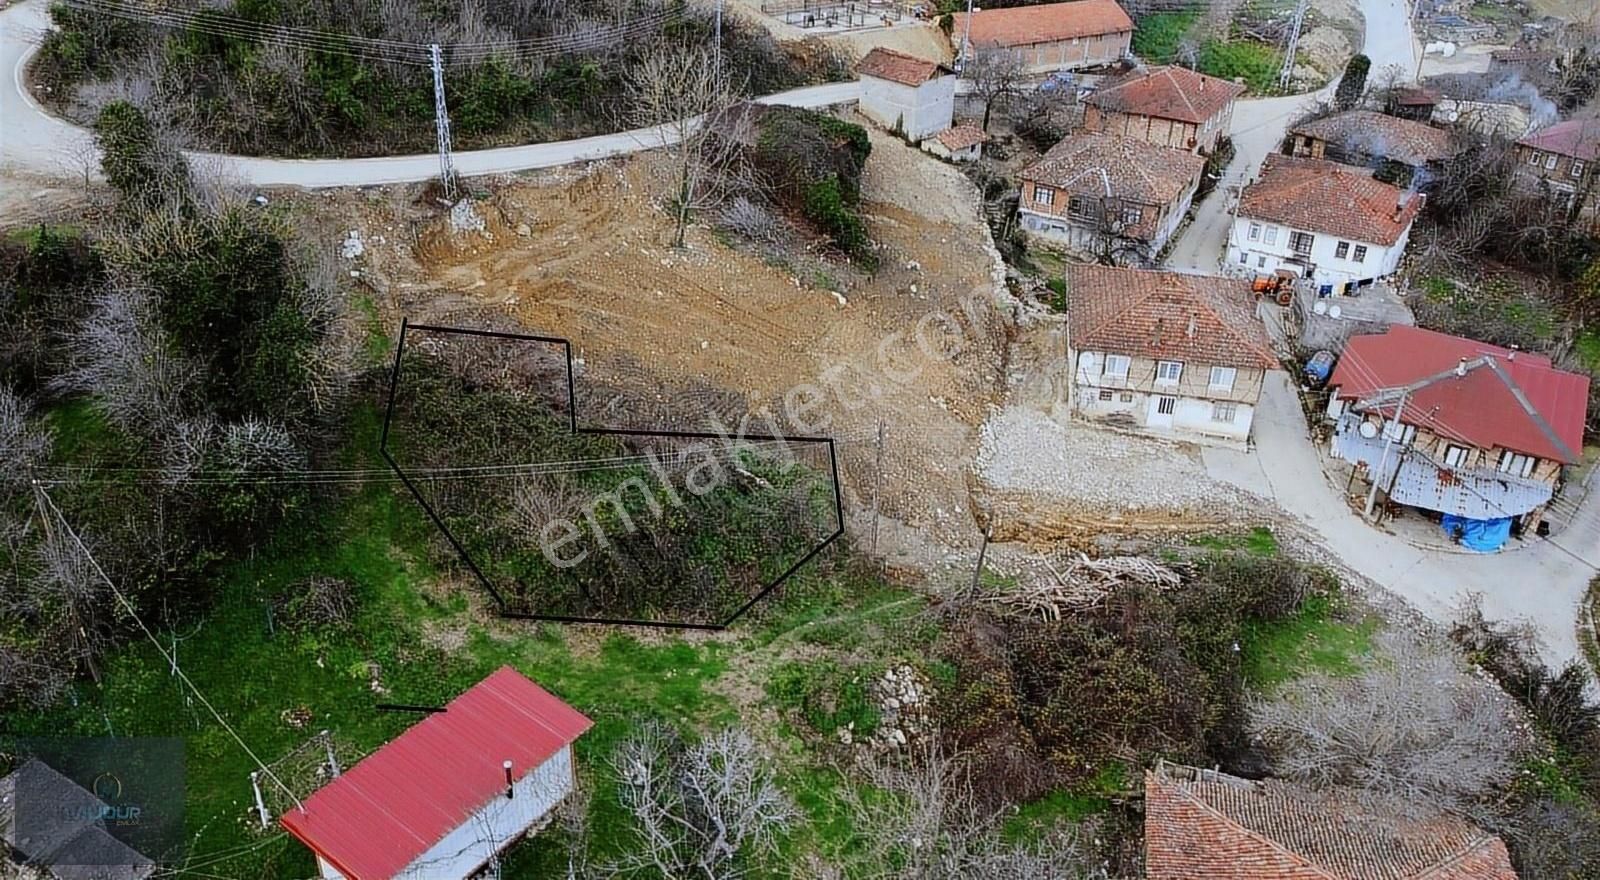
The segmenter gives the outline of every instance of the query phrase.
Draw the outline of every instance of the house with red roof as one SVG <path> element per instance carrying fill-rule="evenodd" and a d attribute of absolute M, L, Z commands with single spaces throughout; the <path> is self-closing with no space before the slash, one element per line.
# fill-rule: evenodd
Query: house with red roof
<path fill-rule="evenodd" d="M 1158 145 L 1209 154 L 1230 127 L 1236 100 L 1247 89 L 1244 85 L 1199 73 L 1179 66 L 1158 66 L 1139 69 L 1105 82 L 1083 99 L 1085 131 L 1119 134 Z"/>
<path fill-rule="evenodd" d="M 996 49 L 1017 53 L 1030 72 L 1039 73 L 1100 67 L 1115 63 L 1129 55 L 1134 22 L 1115 0 L 1071 0 L 1067 2 L 1048 3 L 954 13 L 950 36 L 953 49 L 959 57 L 970 57 L 971 52 Z"/>
<path fill-rule="evenodd" d="M 1351 337 L 1329 380 L 1331 397 L 1327 413 L 1334 423 L 1331 454 L 1352 464 L 1357 474 L 1390 502 L 1468 521 L 1493 521 L 1512 531 L 1535 530 L 1565 468 L 1580 461 L 1590 382 L 1587 376 L 1556 369 L 1547 357 L 1409 326 L 1393 326 L 1383 333 Z"/>
<path fill-rule="evenodd" d="M 1253 295 L 1247 283 L 1234 279 L 1073 263 L 1067 271 L 1068 351 L 1073 370 L 1070 406 L 1076 418 L 1160 436 L 1238 446 L 1247 444 L 1266 371 L 1280 368 L 1263 326 L 1255 316 Z"/>
<path fill-rule="evenodd" d="M 576 787 L 572 744 L 593 722 L 507 665 L 498 670 L 306 798 L 302 806 L 281 816 L 281 824 L 315 854 L 320 876 L 329 880 L 386 880 L 392 878 L 447 880 L 472 876 L 508 846 L 544 826 L 554 809 Z"/>
<path fill-rule="evenodd" d="M 1560 122 L 1528 135 L 1517 142 L 1515 149 L 1516 181 L 1524 191 L 1535 193 L 1553 201 L 1559 208 L 1570 210 L 1577 204 L 1578 214 L 1593 223 L 1600 218 L 1600 196 L 1596 191 L 1600 173 L 1600 120 L 1586 119 Z"/>
<path fill-rule="evenodd" d="M 862 114 L 886 129 L 900 133 L 914 143 L 950 129 L 953 120 L 956 80 L 955 72 L 944 64 L 882 47 L 875 47 L 864 56 L 856 67 L 861 89 L 858 108 Z"/>
<path fill-rule="evenodd" d="M 1228 243 L 1226 266 L 1240 275 L 1267 276 L 1282 273 L 1309 280 L 1323 295 L 1342 293 L 1347 289 L 1369 285 L 1396 272 L 1425 199 L 1423 195 L 1374 179 L 1372 171 L 1317 159 L 1270 155 L 1255 180 L 1242 189 Z"/>

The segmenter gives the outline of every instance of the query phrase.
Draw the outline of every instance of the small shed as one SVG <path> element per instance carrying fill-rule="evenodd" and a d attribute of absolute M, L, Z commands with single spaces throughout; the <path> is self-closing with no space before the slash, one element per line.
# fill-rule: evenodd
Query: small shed
<path fill-rule="evenodd" d="M 937 135 L 922 142 L 922 148 L 931 154 L 956 162 L 974 161 L 981 158 L 982 145 L 990 140 L 989 136 L 978 126 L 966 122 L 943 131 Z"/>
<path fill-rule="evenodd" d="M 956 82 L 955 72 L 946 65 L 881 47 L 872 49 L 857 65 L 860 87 L 859 109 L 862 114 L 887 129 L 898 132 L 914 143 L 950 128 L 953 119 Z"/>
<path fill-rule="evenodd" d="M 576 787 L 572 743 L 592 725 L 591 720 L 506 665 L 333 780 L 280 819 L 284 827 L 316 854 L 320 876 L 329 880 L 379 880 L 383 878 L 462 880 L 474 874 L 506 847 L 544 826 L 556 806 Z"/>

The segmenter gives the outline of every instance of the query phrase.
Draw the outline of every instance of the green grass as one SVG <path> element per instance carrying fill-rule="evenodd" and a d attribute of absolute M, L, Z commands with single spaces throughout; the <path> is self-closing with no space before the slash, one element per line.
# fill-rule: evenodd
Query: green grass
<path fill-rule="evenodd" d="M 1600 371 L 1600 333 L 1592 330 L 1586 330 L 1575 339 L 1574 344 L 1575 351 L 1587 369 Z"/>
<path fill-rule="evenodd" d="M 1324 596 L 1313 596 L 1296 615 L 1280 621 L 1246 625 L 1240 641 L 1245 679 L 1254 688 L 1269 689 L 1304 674 L 1318 672 L 1340 676 L 1356 674 L 1363 659 L 1371 654 L 1373 638 L 1381 621 L 1370 616 L 1354 622 L 1340 618 L 1337 600 Z"/>
<path fill-rule="evenodd" d="M 1282 62 L 1282 52 L 1278 48 L 1260 43 L 1241 40 L 1224 41 L 1212 39 L 1201 45 L 1197 65 L 1200 72 L 1230 80 L 1241 78 L 1255 93 L 1268 93 L 1275 90 Z"/>
<path fill-rule="evenodd" d="M 1176 57 L 1179 45 L 1188 35 L 1199 16 L 1198 11 L 1155 12 L 1139 19 L 1131 39 L 1131 49 L 1134 54 L 1148 61 L 1159 64 L 1170 62 Z"/>
<path fill-rule="evenodd" d="M 1113 806 L 1112 798 L 1124 792 L 1138 775 L 1121 762 L 1114 762 L 1099 768 L 1093 777 L 1075 788 L 1053 792 L 1038 800 L 1019 806 L 1014 815 L 1007 819 L 1002 829 L 1003 838 L 1013 842 L 1033 840 L 1049 832 L 1061 824 L 1078 822 L 1109 809 Z"/>
<path fill-rule="evenodd" d="M 1195 546 L 1211 550 L 1228 551 L 1243 551 L 1256 555 L 1266 557 L 1276 556 L 1279 551 L 1279 546 L 1274 535 L 1270 529 L 1263 527 L 1255 527 L 1248 532 L 1222 535 L 1208 535 L 1195 538 L 1190 542 Z"/>
<path fill-rule="evenodd" d="M 361 323 L 367 335 L 362 347 L 363 360 L 370 366 L 382 366 L 392 358 L 393 342 L 382 321 L 375 302 L 369 294 L 356 297 L 353 304 L 362 319 Z"/>

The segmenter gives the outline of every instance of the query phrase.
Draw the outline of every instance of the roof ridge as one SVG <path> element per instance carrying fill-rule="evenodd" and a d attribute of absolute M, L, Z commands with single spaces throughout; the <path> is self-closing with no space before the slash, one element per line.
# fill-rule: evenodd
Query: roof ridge
<path fill-rule="evenodd" d="M 1491 371 L 1504 383 L 1519 405 L 1556 449 L 1566 455 L 1569 460 L 1576 460 L 1580 458 L 1559 435 L 1527 397 L 1525 392 L 1509 373 L 1489 354 L 1482 356 Z"/>
<path fill-rule="evenodd" d="M 1182 794 L 1205 811 L 1232 826 L 1253 839 L 1265 845 L 1270 849 L 1298 863 L 1303 867 L 1321 875 L 1326 880 L 1348 880 L 1334 873 L 1331 869 L 1319 864 L 1296 852 L 1279 842 L 1243 824 L 1219 810 L 1209 802 L 1199 796 L 1182 783 L 1172 783 L 1171 785 L 1181 790 Z"/>
<path fill-rule="evenodd" d="M 1162 72 L 1166 77 L 1183 101 L 1190 112 L 1197 115 L 1199 111 L 1195 107 L 1182 85 L 1177 82 L 1172 73 L 1172 68 L 1170 65 L 1163 68 Z"/>
<path fill-rule="evenodd" d="M 1195 279 L 1208 276 L 1181 276 L 1187 279 L 1194 299 L 1199 300 L 1201 305 L 1222 327 L 1225 333 L 1238 344 L 1263 356 L 1271 364 L 1280 364 L 1277 354 L 1269 348 L 1262 349 L 1245 335 L 1240 333 L 1216 307 L 1214 296 L 1217 292 L 1214 288 L 1208 285 L 1203 289 Z"/>
<path fill-rule="evenodd" d="M 1082 336 L 1091 336 L 1103 329 L 1114 324 L 1124 316 L 1150 299 L 1156 292 L 1156 288 L 1152 287 L 1142 291 L 1136 295 L 1122 300 L 1123 307 L 1110 314 L 1107 319 L 1089 330 Z M 1115 267 L 1107 267 L 1096 264 L 1082 264 L 1084 268 L 1094 271 L 1115 271 Z M 1160 270 L 1128 269 L 1128 271 L 1152 274 L 1162 274 Z M 1068 327 L 1069 343 L 1071 339 L 1070 321 Z"/>
<path fill-rule="evenodd" d="M 1415 874 L 1408 880 L 1428 880 L 1440 877 L 1442 871 L 1457 865 L 1468 857 L 1476 854 L 1487 845 L 1500 840 L 1497 836 L 1484 832 L 1473 825 L 1474 830 L 1479 831 L 1479 836 L 1461 848 L 1456 852 Z"/>

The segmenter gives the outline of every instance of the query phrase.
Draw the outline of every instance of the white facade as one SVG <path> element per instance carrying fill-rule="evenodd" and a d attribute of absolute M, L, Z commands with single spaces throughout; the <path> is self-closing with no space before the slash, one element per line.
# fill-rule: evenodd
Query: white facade
<path fill-rule="evenodd" d="M 1094 351 L 1076 353 L 1072 408 L 1087 418 L 1106 422 L 1128 421 L 1128 427 L 1181 439 L 1216 441 L 1239 446 L 1248 444 L 1262 371 L 1228 368 L 1218 377 L 1208 365 L 1177 364 L 1176 377 L 1159 362 L 1130 358 Z"/>
<path fill-rule="evenodd" d="M 1395 274 L 1408 243 L 1411 227 L 1407 227 L 1394 244 L 1388 246 L 1307 230 L 1301 230 L 1265 220 L 1236 215 L 1230 234 L 1225 264 L 1229 271 L 1239 275 L 1268 275 L 1281 268 L 1304 276 L 1308 262 L 1312 268 L 1310 276 L 1318 288 L 1331 287 L 1334 294 L 1340 292 L 1344 286 Z M 1309 236 L 1310 248 L 1304 248 L 1305 236 Z"/>
<path fill-rule="evenodd" d="M 497 853 L 540 826 L 557 806 L 574 789 L 575 779 L 570 743 L 514 784 L 512 797 L 497 796 L 396 875 L 404 880 L 465 880 L 489 862 Z M 344 880 L 344 876 L 319 855 L 317 860 L 321 876 L 327 880 Z"/>
<path fill-rule="evenodd" d="M 864 115 L 886 129 L 894 130 L 897 126 L 910 141 L 917 142 L 949 129 L 953 123 L 956 79 L 953 74 L 939 75 L 917 86 L 909 86 L 890 80 L 864 74 L 860 78 L 859 110 Z"/>

